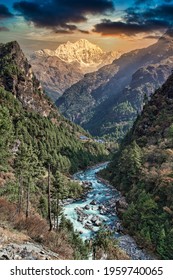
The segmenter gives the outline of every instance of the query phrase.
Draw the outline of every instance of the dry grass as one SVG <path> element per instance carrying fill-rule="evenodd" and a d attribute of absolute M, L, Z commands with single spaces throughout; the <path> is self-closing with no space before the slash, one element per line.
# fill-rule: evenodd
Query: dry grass
<path fill-rule="evenodd" d="M 14 174 L 10 172 L 0 172 L 0 187 L 3 187 L 7 181 L 15 179 L 14 178 Z"/>
<path fill-rule="evenodd" d="M 68 241 L 65 232 L 61 231 L 62 232 L 57 232 L 53 231 L 49 232 L 49 227 L 47 221 L 43 219 L 37 214 L 32 215 L 26 219 L 24 213 L 18 215 L 16 209 L 16 205 L 9 202 L 4 198 L 0 198 L 0 223 L 6 226 L 3 233 L 3 226 L 0 232 L 0 236 L 7 234 L 11 240 L 23 242 L 27 240 L 33 240 L 47 247 L 51 250 L 59 254 L 60 259 L 73 259 L 73 255 L 74 251 Z M 8 237 L 6 240 L 8 244 Z"/>

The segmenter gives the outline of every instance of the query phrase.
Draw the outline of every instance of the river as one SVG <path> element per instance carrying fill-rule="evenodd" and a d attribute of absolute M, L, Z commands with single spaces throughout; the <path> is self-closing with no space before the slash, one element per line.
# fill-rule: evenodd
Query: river
<path fill-rule="evenodd" d="M 71 203 L 64 206 L 64 213 L 67 218 L 73 223 L 74 229 L 80 232 L 80 237 L 84 240 L 92 238 L 94 233 L 99 230 L 100 224 L 115 231 L 115 238 L 118 239 L 119 245 L 133 260 L 142 260 L 155 259 L 144 250 L 140 249 L 137 245 L 133 238 L 128 235 L 121 234 L 116 231 L 117 227 L 120 223 L 118 216 L 116 214 L 116 202 L 121 196 L 119 192 L 116 189 L 109 186 L 99 180 L 96 175 L 97 172 L 106 167 L 107 163 L 105 163 L 98 166 L 93 167 L 77 173 L 74 175 L 74 179 L 81 181 L 86 181 L 92 184 L 92 188 L 87 194 L 85 198 Z"/>

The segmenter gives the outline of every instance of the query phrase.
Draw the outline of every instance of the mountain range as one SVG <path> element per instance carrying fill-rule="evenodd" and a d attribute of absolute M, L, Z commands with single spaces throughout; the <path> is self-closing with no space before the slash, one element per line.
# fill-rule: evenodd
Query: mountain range
<path fill-rule="evenodd" d="M 64 115 L 71 120 L 87 129 L 92 135 L 102 136 L 109 135 L 117 139 L 121 139 L 132 125 L 137 116 L 141 111 L 147 99 L 150 99 L 150 95 L 165 82 L 171 72 L 173 65 L 173 30 L 168 30 L 156 43 L 146 48 L 132 51 L 123 55 L 119 58 L 113 61 L 112 64 L 104 66 L 94 73 L 86 74 L 83 79 L 73 85 L 64 92 L 63 96 L 56 101 L 56 104 Z"/>
<path fill-rule="evenodd" d="M 92 72 L 97 70 L 104 65 L 112 63 L 112 61 L 120 56 L 120 52 L 104 52 L 101 48 L 85 39 L 81 39 L 74 43 L 69 42 L 62 44 L 54 51 L 47 49 L 39 50 L 32 54 L 30 58 L 30 62 L 37 77 L 41 82 L 45 89 L 48 95 L 54 100 L 55 100 L 64 93 L 65 90 L 75 83 L 82 79 L 86 73 Z"/>

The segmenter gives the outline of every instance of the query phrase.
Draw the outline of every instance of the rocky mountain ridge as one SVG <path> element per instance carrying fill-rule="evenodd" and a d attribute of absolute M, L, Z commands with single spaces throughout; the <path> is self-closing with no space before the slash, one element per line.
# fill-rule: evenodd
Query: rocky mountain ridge
<path fill-rule="evenodd" d="M 113 60 L 118 58 L 122 54 L 119 52 L 105 52 L 100 48 L 96 45 L 91 43 L 88 40 L 82 39 L 74 43 L 68 42 L 66 44 L 62 44 L 54 51 L 47 49 L 40 50 L 31 55 L 30 62 L 38 79 L 42 82 L 42 84 L 46 90 L 53 100 L 55 100 L 64 93 L 65 90 L 75 83 L 79 81 L 83 78 L 86 73 L 92 72 L 97 70 L 103 66 L 112 63 Z"/>
<path fill-rule="evenodd" d="M 104 66 L 96 72 L 87 75 L 79 82 L 67 89 L 61 98 L 57 100 L 56 104 L 64 115 L 75 122 L 81 125 L 95 135 L 103 136 L 107 134 L 111 135 L 117 139 L 122 138 L 132 124 L 136 117 L 143 107 L 145 94 L 149 96 L 151 94 L 168 78 L 172 70 L 173 42 L 172 32 L 170 30 L 165 34 L 154 44 L 146 48 L 132 51 L 132 52 L 124 54 L 110 65 Z"/>
<path fill-rule="evenodd" d="M 5 44 L 0 44 L 0 87 L 4 88 L 7 91 L 12 92 L 15 97 L 21 102 L 23 107 L 28 109 L 29 111 L 33 111 L 38 113 L 44 116 L 48 116 L 53 109 L 52 103 L 47 99 L 45 97 L 42 86 L 35 76 L 30 65 L 27 60 L 18 43 L 16 41 Z M 56 110 L 56 111 L 58 115 L 58 111 Z"/>

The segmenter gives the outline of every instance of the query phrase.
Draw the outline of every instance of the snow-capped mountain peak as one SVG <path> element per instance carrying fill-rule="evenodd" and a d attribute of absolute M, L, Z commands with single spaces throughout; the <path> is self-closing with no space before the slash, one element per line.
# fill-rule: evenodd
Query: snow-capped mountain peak
<path fill-rule="evenodd" d="M 70 63 L 73 62 L 77 61 L 78 62 L 81 64 L 94 64 L 99 62 L 102 57 L 102 56 L 104 52 L 97 46 L 84 39 L 82 39 L 74 43 L 68 42 L 65 44 L 60 45 L 56 50 L 55 52 L 58 57 L 65 61 Z"/>
<path fill-rule="evenodd" d="M 121 54 L 118 52 L 105 52 L 98 46 L 92 43 L 85 39 L 81 39 L 73 43 L 69 41 L 66 43 L 59 45 L 57 49 L 54 51 L 47 49 L 40 50 L 35 52 L 35 56 L 37 57 L 44 56 L 55 56 L 67 63 L 76 63 L 80 66 L 83 73 L 86 73 L 98 70 L 101 67 L 107 64 L 111 64 L 114 59 L 119 58 Z"/>

